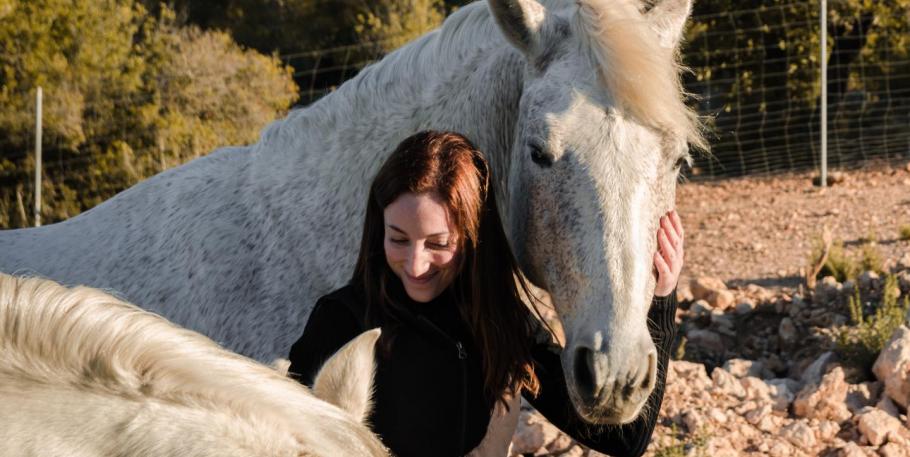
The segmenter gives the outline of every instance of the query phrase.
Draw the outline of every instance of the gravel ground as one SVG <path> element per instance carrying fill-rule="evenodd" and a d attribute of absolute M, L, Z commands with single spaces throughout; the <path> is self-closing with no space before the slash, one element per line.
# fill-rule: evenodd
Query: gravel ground
<path fill-rule="evenodd" d="M 869 165 L 864 169 L 830 173 L 841 177 L 842 181 L 827 188 L 813 186 L 811 172 L 765 177 L 749 177 L 709 182 L 692 182 L 681 184 L 677 192 L 677 203 L 686 233 L 686 261 L 680 284 L 688 284 L 688 279 L 704 275 L 719 277 L 731 288 L 752 283 L 774 289 L 796 287 L 801 283 L 814 240 L 820 236 L 824 226 L 828 226 L 836 240 L 843 240 L 848 251 L 857 253 L 864 239 L 873 236 L 884 259 L 895 259 L 910 249 L 910 241 L 899 240 L 899 227 L 910 224 L 910 163 Z"/>

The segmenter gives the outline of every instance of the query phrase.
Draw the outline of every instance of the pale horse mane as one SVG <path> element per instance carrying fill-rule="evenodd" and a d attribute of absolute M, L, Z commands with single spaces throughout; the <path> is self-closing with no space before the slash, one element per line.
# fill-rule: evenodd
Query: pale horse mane
<path fill-rule="evenodd" d="M 259 442 L 277 453 L 276 443 L 290 442 L 304 451 L 292 455 L 388 455 L 366 426 L 358 423 L 367 410 L 349 413 L 315 397 L 303 386 L 273 369 L 223 349 L 201 334 L 176 326 L 165 319 L 89 287 L 66 288 L 52 281 L 36 278 L 20 278 L 0 273 L 0 398 L 7 395 L 40 396 L 42 388 L 48 386 L 65 391 L 73 398 L 98 394 L 104 397 L 98 404 L 107 405 L 116 400 L 168 405 L 215 412 L 215 417 L 229 417 L 228 434 L 251 430 L 264 436 L 240 437 L 241 447 L 254 449 Z M 20 414 L 0 406 L 0 422 Z M 13 423 L 0 423 L 0 429 L 14 429 L 19 420 L 14 418 Z M 138 432 L 154 437 L 157 430 L 144 428 Z M 218 424 L 199 422 L 202 428 L 218 429 Z M 0 431 L 3 440 L 17 439 Z M 379 336 L 375 329 L 371 344 Z M 132 442 L 130 449 L 142 447 Z M 181 443 L 169 443 L 181 449 Z"/>
<path fill-rule="evenodd" d="M 688 95 L 683 88 L 680 75 L 686 69 L 681 63 L 678 49 L 666 45 L 653 27 L 640 12 L 643 6 L 636 0 L 578 0 L 579 9 L 572 26 L 587 45 L 586 50 L 600 71 L 599 75 L 620 108 L 638 119 L 646 125 L 685 140 L 704 151 L 708 151 L 708 144 L 703 135 L 704 129 L 703 121 L 695 111 L 686 105 L 685 99 Z M 673 0 L 664 0 L 665 4 Z"/>

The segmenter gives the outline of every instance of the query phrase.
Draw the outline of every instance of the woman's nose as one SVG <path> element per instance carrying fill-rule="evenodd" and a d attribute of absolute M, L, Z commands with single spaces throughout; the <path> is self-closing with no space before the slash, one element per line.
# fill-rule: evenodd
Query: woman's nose
<path fill-rule="evenodd" d="M 415 247 L 410 250 L 409 256 L 405 266 L 406 273 L 414 277 L 418 277 L 429 271 L 429 262 L 426 255 L 425 250 L 419 247 Z"/>

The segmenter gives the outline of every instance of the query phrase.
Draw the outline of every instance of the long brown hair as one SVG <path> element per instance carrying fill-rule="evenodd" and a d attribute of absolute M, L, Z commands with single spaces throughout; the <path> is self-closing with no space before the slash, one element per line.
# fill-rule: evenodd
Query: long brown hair
<path fill-rule="evenodd" d="M 388 265 L 384 253 L 384 208 L 404 193 L 434 193 L 444 202 L 456 231 L 456 242 L 461 264 L 451 287 L 461 315 L 471 329 L 472 336 L 482 355 L 485 391 L 489 399 L 505 400 L 504 395 L 510 391 L 517 395 L 521 388 L 536 394 L 539 388 L 530 351 L 536 326 L 530 310 L 522 300 L 522 295 L 533 298 L 508 243 L 497 207 L 494 187 L 489 165 L 481 153 L 462 135 L 449 132 L 423 131 L 403 140 L 380 169 L 371 185 L 360 251 L 351 284 L 362 286 L 366 296 L 368 322 L 381 325 L 396 306 L 389 294 L 390 281 L 399 281 Z"/>

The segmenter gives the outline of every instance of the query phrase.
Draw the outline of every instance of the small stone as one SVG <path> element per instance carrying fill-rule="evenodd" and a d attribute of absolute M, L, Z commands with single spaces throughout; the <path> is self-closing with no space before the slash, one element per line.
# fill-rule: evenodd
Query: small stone
<path fill-rule="evenodd" d="M 728 360 L 724 363 L 723 368 L 736 377 L 741 378 L 748 376 L 760 377 L 764 369 L 762 363 L 760 362 L 737 358 Z"/>
<path fill-rule="evenodd" d="M 718 331 L 731 334 L 731 336 L 735 336 L 734 330 L 735 328 L 735 324 L 732 316 L 725 314 L 722 310 L 714 309 L 710 315 L 712 326 Z"/>
<path fill-rule="evenodd" d="M 847 442 L 844 446 L 839 449 L 838 456 L 841 457 L 865 457 L 870 456 L 875 454 L 873 453 L 868 453 L 860 446 L 853 442 Z"/>
<path fill-rule="evenodd" d="M 689 433 L 695 433 L 702 429 L 706 422 L 704 417 L 700 413 L 695 410 L 688 410 L 683 413 L 682 418 L 683 423 L 686 427 Z"/>
<path fill-rule="evenodd" d="M 848 386 L 848 392 L 845 402 L 850 412 L 855 413 L 865 407 L 874 405 L 881 392 L 883 386 L 881 382 L 876 381 L 874 382 L 864 382 L 860 384 L 852 384 Z"/>
<path fill-rule="evenodd" d="M 779 457 L 788 457 L 792 454 L 793 450 L 789 443 L 782 441 L 776 440 L 770 445 L 770 449 L 768 451 L 768 455 Z"/>
<path fill-rule="evenodd" d="M 741 379 L 741 383 L 746 392 L 747 398 L 755 401 L 768 402 L 771 398 L 771 387 L 759 378 L 752 376 L 748 376 Z"/>
<path fill-rule="evenodd" d="M 832 440 L 840 431 L 840 427 L 837 423 L 833 421 L 828 421 L 823 421 L 816 427 L 818 440 L 822 442 L 828 442 Z"/>
<path fill-rule="evenodd" d="M 751 410 L 746 413 L 745 416 L 746 419 L 750 424 L 757 425 L 766 417 L 771 413 L 772 409 L 770 405 L 767 404 Z"/>
<path fill-rule="evenodd" d="M 745 293 L 750 297 L 755 300 L 759 302 L 766 302 L 771 300 L 775 296 L 772 292 L 756 284 L 751 283 L 745 286 Z"/>
<path fill-rule="evenodd" d="M 855 283 L 851 280 L 848 279 L 843 282 L 841 290 L 841 294 L 848 296 L 852 295 L 854 291 Z"/>
<path fill-rule="evenodd" d="M 851 416 L 845 404 L 847 389 L 844 372 L 841 367 L 837 367 L 824 376 L 819 384 L 808 384 L 801 390 L 793 404 L 794 415 L 801 417 L 823 419 L 829 419 L 839 422 L 845 420 Z"/>
<path fill-rule="evenodd" d="M 726 423 L 728 419 L 726 415 L 718 408 L 712 408 L 709 412 L 709 418 L 713 421 L 720 424 Z"/>
<path fill-rule="evenodd" d="M 898 408 L 892 400 L 887 396 L 882 396 L 881 400 L 874 406 L 878 409 L 883 411 L 887 413 L 894 418 L 898 418 L 900 415 Z"/>
<path fill-rule="evenodd" d="M 793 322 L 789 317 L 784 317 L 780 322 L 778 329 L 778 334 L 782 341 L 788 344 L 795 342 L 797 335 L 796 327 Z"/>
<path fill-rule="evenodd" d="M 768 381 L 772 403 L 772 406 L 775 411 L 788 411 L 790 405 L 794 399 L 796 390 L 799 387 L 797 382 L 787 378 L 782 379 L 776 379 Z"/>
<path fill-rule="evenodd" d="M 868 408 L 856 416 L 857 423 L 857 427 L 862 435 L 871 446 L 879 446 L 883 444 L 891 433 L 898 434 L 902 426 L 900 422 L 885 412 L 881 410 L 873 408 Z"/>
<path fill-rule="evenodd" d="M 705 329 L 692 328 L 686 333 L 687 341 L 687 345 L 697 346 L 719 354 L 723 353 L 725 349 L 721 336 L 712 331 Z"/>
<path fill-rule="evenodd" d="M 741 399 L 746 398 L 746 392 L 739 380 L 727 371 L 720 368 L 715 368 L 712 372 L 711 376 L 715 389 L 715 390 L 725 395 L 729 395 Z"/>
<path fill-rule="evenodd" d="M 756 305 L 754 301 L 748 298 L 743 299 L 743 300 L 736 304 L 734 312 L 739 315 L 743 315 L 751 313 L 756 307 Z"/>
<path fill-rule="evenodd" d="M 906 409 L 910 403 L 910 329 L 902 325 L 896 329 L 886 347 L 882 350 L 873 366 L 873 372 L 878 379 L 885 384 L 885 394 Z"/>
<path fill-rule="evenodd" d="M 561 433 L 558 429 L 547 421 L 538 412 L 533 411 L 522 411 L 519 421 L 517 429 L 512 439 L 512 452 L 516 454 L 535 454 L 542 449 L 546 451 L 545 446 L 557 438 Z"/>
<path fill-rule="evenodd" d="M 827 371 L 828 366 L 836 361 L 836 356 L 834 352 L 829 351 L 819 355 L 804 371 L 801 379 L 804 384 L 820 383 L 822 377 Z"/>
<path fill-rule="evenodd" d="M 735 302 L 735 296 L 730 290 L 718 290 L 710 294 L 706 299 L 714 308 L 718 309 L 725 310 L 733 306 Z"/>
<path fill-rule="evenodd" d="M 897 272 L 896 277 L 898 282 L 898 286 L 903 293 L 910 293 L 910 269 Z"/>
<path fill-rule="evenodd" d="M 876 272 L 867 270 L 860 274 L 857 280 L 859 287 L 864 290 L 876 289 L 880 282 L 880 277 Z"/>
<path fill-rule="evenodd" d="M 551 453 L 558 452 L 569 449 L 574 443 L 572 439 L 567 435 L 561 432 L 556 438 L 545 446 L 547 450 Z"/>
<path fill-rule="evenodd" d="M 690 287 L 689 287 L 694 299 L 706 299 L 714 292 L 723 290 L 727 290 L 727 288 L 723 281 L 717 278 L 704 276 L 693 279 L 690 283 Z"/>
<path fill-rule="evenodd" d="M 801 419 L 793 422 L 781 429 L 780 436 L 784 438 L 798 448 L 808 451 L 815 447 L 817 442 L 814 432 L 805 419 Z"/>
<path fill-rule="evenodd" d="M 842 285 L 832 276 L 824 276 L 821 281 L 816 284 L 813 297 L 816 304 L 826 304 L 836 300 L 842 289 Z"/>
<path fill-rule="evenodd" d="M 689 312 L 692 317 L 697 318 L 704 316 L 710 316 L 712 309 L 709 303 L 706 300 L 700 299 L 693 303 L 690 307 Z"/>
<path fill-rule="evenodd" d="M 672 375 L 679 379 L 682 379 L 690 388 L 700 391 L 705 390 L 708 386 L 712 384 L 712 380 L 707 375 L 704 365 L 697 363 L 682 361 L 670 361 L 670 370 L 668 370 L 668 378 Z M 668 385 L 671 385 L 668 379 Z"/>
<path fill-rule="evenodd" d="M 880 447 L 878 451 L 879 455 L 883 457 L 907 457 L 910 453 L 910 448 L 904 445 L 899 444 L 895 442 L 889 442 Z"/>
<path fill-rule="evenodd" d="M 895 268 L 898 270 L 910 270 L 910 252 L 906 252 L 896 263 Z"/>

